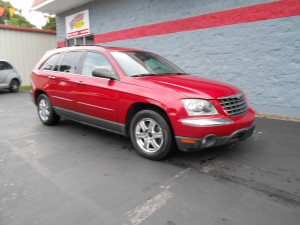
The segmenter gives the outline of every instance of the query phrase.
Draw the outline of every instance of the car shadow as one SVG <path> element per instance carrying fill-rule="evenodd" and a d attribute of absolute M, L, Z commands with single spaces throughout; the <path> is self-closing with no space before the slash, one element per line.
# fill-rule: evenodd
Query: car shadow
<path fill-rule="evenodd" d="M 203 165 L 211 163 L 217 160 L 220 160 L 224 157 L 230 157 L 229 155 L 234 151 L 234 155 L 239 154 L 240 151 L 246 143 L 240 142 L 235 142 L 222 146 L 214 147 L 192 152 L 186 152 L 180 151 L 176 148 L 174 148 L 172 154 L 166 158 L 160 161 L 177 167 L 186 168 L 200 169 Z M 63 126 L 66 129 L 71 129 L 78 135 L 86 139 L 90 139 L 89 142 L 93 142 L 94 139 L 103 144 L 113 144 L 114 148 L 117 152 L 122 151 L 126 151 L 133 152 L 129 154 L 137 154 L 131 143 L 129 138 L 124 136 L 93 127 L 70 120 L 62 118 L 60 122 L 55 126 L 60 126 L 60 130 Z"/>
<path fill-rule="evenodd" d="M 0 90 L 0 94 L 8 94 L 11 93 L 7 90 Z"/>

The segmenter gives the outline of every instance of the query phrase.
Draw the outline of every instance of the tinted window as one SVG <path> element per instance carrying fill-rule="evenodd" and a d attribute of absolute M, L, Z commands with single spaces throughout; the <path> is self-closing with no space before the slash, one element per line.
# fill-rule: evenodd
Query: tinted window
<path fill-rule="evenodd" d="M 114 71 L 110 63 L 107 58 L 103 55 L 97 53 L 91 52 L 87 52 L 83 65 L 82 70 L 82 74 L 85 75 L 92 75 L 92 71 L 97 68 L 105 68 L 114 73 Z"/>
<path fill-rule="evenodd" d="M 60 54 L 56 54 L 52 56 L 46 60 L 44 64 L 39 68 L 42 70 L 53 70 L 57 71 L 57 63 L 60 56 Z"/>
<path fill-rule="evenodd" d="M 66 52 L 63 57 L 60 64 L 59 71 L 64 72 L 72 73 L 76 73 L 76 71 L 78 67 L 80 64 L 80 59 L 82 55 L 82 52 Z"/>
<path fill-rule="evenodd" d="M 2 61 L 0 61 L 0 70 L 7 70 L 12 69 L 12 67 L 9 63 Z"/>

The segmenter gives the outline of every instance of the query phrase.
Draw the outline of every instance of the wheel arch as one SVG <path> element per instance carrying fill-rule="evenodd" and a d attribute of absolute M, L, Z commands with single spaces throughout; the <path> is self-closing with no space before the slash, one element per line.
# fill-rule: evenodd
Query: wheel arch
<path fill-rule="evenodd" d="M 152 110 L 160 114 L 166 121 L 169 126 L 170 130 L 171 131 L 173 136 L 174 136 L 173 128 L 171 124 L 171 122 L 165 110 L 162 108 L 156 105 L 149 103 L 139 102 L 135 102 L 137 103 L 132 104 L 128 110 L 127 112 L 126 119 L 125 128 L 125 132 L 126 136 L 129 136 L 130 121 L 131 121 L 135 114 L 143 110 Z"/>
<path fill-rule="evenodd" d="M 19 84 L 21 84 L 21 83 L 20 79 L 16 77 L 12 77 L 10 80 L 9 84 L 13 81 L 15 80 L 18 81 Z"/>
<path fill-rule="evenodd" d="M 44 95 L 48 96 L 46 92 L 41 90 L 36 90 L 34 96 L 34 103 L 37 104 L 37 101 L 38 97 L 42 94 L 46 94 Z"/>

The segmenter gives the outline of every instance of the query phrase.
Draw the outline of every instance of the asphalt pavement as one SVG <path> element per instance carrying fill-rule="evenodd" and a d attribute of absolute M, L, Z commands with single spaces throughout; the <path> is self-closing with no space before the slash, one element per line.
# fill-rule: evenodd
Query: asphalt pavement
<path fill-rule="evenodd" d="M 17 93 L 0 92 L 0 225 L 7 225 L 168 225 L 299 225 L 300 217 L 300 122 L 260 118 L 256 118 L 256 131 L 250 139 L 225 146 L 192 153 L 179 152 L 160 162 L 150 161 L 139 156 L 133 149 L 128 138 L 63 119 L 58 125 L 50 127 L 42 125 L 28 91 L 21 91 Z"/>

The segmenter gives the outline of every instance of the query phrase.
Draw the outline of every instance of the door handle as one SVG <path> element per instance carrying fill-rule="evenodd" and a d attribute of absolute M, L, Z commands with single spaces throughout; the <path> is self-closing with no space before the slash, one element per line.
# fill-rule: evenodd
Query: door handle
<path fill-rule="evenodd" d="M 55 80 L 55 76 L 48 76 L 48 79 Z"/>
<path fill-rule="evenodd" d="M 77 81 L 76 83 L 79 85 L 83 85 L 85 83 L 82 81 Z"/>

